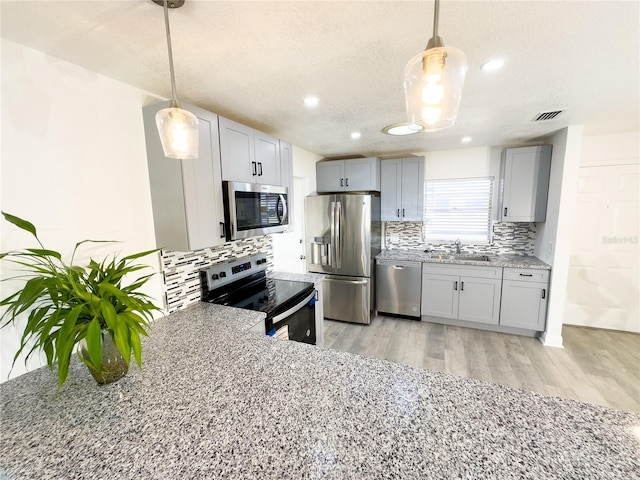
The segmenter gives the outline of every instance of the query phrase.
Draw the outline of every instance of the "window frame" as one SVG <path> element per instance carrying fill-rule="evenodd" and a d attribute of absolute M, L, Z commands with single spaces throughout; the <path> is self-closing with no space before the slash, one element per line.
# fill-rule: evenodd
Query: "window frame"
<path fill-rule="evenodd" d="M 461 243 L 483 245 L 493 243 L 493 207 L 495 183 L 495 176 L 483 176 L 481 177 L 473 177 L 438 179 L 425 180 L 424 184 L 423 227 L 422 238 L 424 242 L 434 244 L 452 243 L 459 239 Z M 486 214 L 486 230 L 482 228 L 482 236 L 479 230 L 474 233 L 466 233 L 464 229 L 453 231 L 449 234 L 429 234 L 428 225 L 434 222 L 429 219 L 435 215 L 446 216 L 449 209 L 450 219 L 455 218 L 451 210 L 461 207 L 452 206 L 452 203 L 469 202 L 474 201 L 473 196 L 478 196 L 479 194 L 486 195 L 486 203 L 482 203 L 482 208 L 465 207 L 463 212 L 469 219 L 479 223 L 473 216 L 484 218 Z M 435 194 L 441 200 L 447 189 L 456 189 L 456 196 L 444 197 L 448 199 L 445 206 L 435 207 L 431 197 Z M 458 193 L 464 190 L 464 186 L 454 184 L 468 182 L 468 192 Z M 488 182 L 489 184 L 472 188 L 471 183 Z M 440 192 L 433 192 L 434 188 Z M 483 220 L 481 226 L 485 225 Z M 441 225 L 440 230 L 445 226 Z"/>

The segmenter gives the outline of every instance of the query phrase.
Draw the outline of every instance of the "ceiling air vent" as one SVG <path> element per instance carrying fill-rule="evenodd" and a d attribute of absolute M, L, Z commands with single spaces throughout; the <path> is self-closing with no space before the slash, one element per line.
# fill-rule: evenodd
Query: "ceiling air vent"
<path fill-rule="evenodd" d="M 558 110 L 554 111 L 550 111 L 538 113 L 532 120 L 532 122 L 538 122 L 551 120 L 556 118 L 564 112 L 564 110 Z"/>

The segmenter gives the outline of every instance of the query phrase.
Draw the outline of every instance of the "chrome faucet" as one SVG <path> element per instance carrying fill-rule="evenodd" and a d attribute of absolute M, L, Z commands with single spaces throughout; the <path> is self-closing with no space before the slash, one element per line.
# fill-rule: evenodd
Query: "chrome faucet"
<path fill-rule="evenodd" d="M 461 244 L 460 239 L 457 239 L 454 244 L 456 248 L 456 253 L 459 254 L 461 253 Z"/>

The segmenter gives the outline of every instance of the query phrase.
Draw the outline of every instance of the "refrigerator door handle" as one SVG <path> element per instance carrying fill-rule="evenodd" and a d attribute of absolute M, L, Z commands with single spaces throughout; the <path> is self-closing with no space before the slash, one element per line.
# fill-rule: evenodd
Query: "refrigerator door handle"
<path fill-rule="evenodd" d="M 336 257 L 337 252 L 336 249 L 336 242 L 335 219 L 336 203 L 331 201 L 330 208 L 330 235 L 331 247 L 333 250 L 333 254 L 330 258 L 329 265 L 333 267 L 334 260 Z"/>
<path fill-rule="evenodd" d="M 335 243 L 336 247 L 336 264 L 337 268 L 341 268 L 342 254 L 342 240 L 341 235 L 342 211 L 341 202 L 336 202 L 335 207 L 336 213 L 335 217 L 336 231 Z"/>

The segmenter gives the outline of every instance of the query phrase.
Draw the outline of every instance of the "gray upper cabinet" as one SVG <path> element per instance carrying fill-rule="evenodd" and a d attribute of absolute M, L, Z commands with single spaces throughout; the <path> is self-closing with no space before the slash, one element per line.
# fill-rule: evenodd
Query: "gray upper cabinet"
<path fill-rule="evenodd" d="M 380 191 L 380 160 L 376 157 L 363 158 L 340 160 L 322 161 L 316 163 L 316 189 L 318 193 L 335 192 L 376 191 Z"/>
<path fill-rule="evenodd" d="M 408 157 L 381 161 L 381 173 L 380 177 L 381 195 L 381 221 L 423 221 L 424 180 L 424 157 Z"/>
<path fill-rule="evenodd" d="M 498 220 L 506 222 L 545 222 L 546 214 L 552 148 L 551 144 L 538 146 L 506 149 L 503 153 L 501 169 L 501 192 L 499 204 Z"/>
<path fill-rule="evenodd" d="M 155 114 L 161 109 L 169 106 L 169 101 L 143 107 L 143 113 L 156 243 L 158 248 L 180 251 L 191 251 L 225 243 L 223 202 L 217 115 L 183 103 L 182 108 L 195 114 L 199 120 L 199 155 L 197 159 L 187 160 L 170 159 L 164 156 L 155 121 Z"/>
<path fill-rule="evenodd" d="M 293 172 L 292 149 L 292 145 L 288 142 L 281 140 L 279 142 L 280 159 L 281 181 L 283 186 L 288 188 L 288 208 L 289 222 L 287 232 L 291 232 L 295 230 L 294 219 L 295 219 L 294 210 Z"/>
<path fill-rule="evenodd" d="M 219 117 L 220 150 L 222 165 L 222 176 L 224 180 L 274 185 L 281 185 L 280 144 L 278 139 L 223 117 Z"/>
<path fill-rule="evenodd" d="M 549 282 L 549 270 L 505 268 L 502 290 L 502 299 L 500 321 L 500 325 L 530 330 L 541 331 L 545 330 Z"/>

